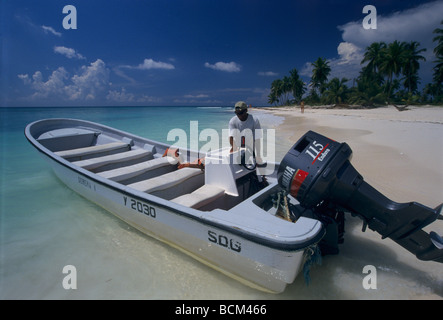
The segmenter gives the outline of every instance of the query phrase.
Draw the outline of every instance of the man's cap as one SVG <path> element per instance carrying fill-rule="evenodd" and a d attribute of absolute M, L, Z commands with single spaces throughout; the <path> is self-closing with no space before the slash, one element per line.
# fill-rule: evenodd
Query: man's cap
<path fill-rule="evenodd" d="M 235 109 L 246 110 L 247 110 L 247 106 L 245 102 L 243 101 L 238 101 L 235 105 Z"/>

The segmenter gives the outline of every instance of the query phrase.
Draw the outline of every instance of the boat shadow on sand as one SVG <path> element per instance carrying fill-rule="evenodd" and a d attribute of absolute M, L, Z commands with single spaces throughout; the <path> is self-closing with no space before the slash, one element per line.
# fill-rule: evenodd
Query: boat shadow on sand
<path fill-rule="evenodd" d="M 293 284 L 288 286 L 283 296 L 289 299 L 389 299 L 412 299 L 435 295 L 443 298 L 443 279 L 438 280 L 435 275 L 429 274 L 427 270 L 437 270 L 438 263 L 430 261 L 418 261 L 415 256 L 400 248 L 406 256 L 398 255 L 396 243 L 389 239 L 382 240 L 378 233 L 369 230 L 361 232 L 362 223 L 359 218 L 346 215 L 346 228 L 343 244 L 339 246 L 340 254 L 323 256 L 321 266 L 314 265 L 311 269 L 310 274 L 311 281 L 308 285 L 303 277 L 299 277 Z M 370 265 L 376 268 L 377 290 L 365 290 L 362 285 L 363 279 L 370 273 L 363 273 L 363 268 Z"/>

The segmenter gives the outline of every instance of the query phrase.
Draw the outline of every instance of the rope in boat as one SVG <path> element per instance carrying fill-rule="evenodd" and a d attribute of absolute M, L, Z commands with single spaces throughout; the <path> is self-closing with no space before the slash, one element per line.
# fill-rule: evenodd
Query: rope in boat
<path fill-rule="evenodd" d="M 314 264 L 321 265 L 322 261 L 322 257 L 320 249 L 317 244 L 314 244 L 305 249 L 304 255 L 305 261 L 303 267 L 303 274 L 305 281 L 306 285 L 309 285 L 311 281 L 310 274 L 311 269 Z M 277 208 L 276 216 L 288 221 L 294 222 L 298 219 L 292 215 L 291 219 L 291 211 L 289 207 L 288 194 L 285 190 L 281 191 L 276 193 L 271 196 L 272 201 L 274 208 Z"/>
<path fill-rule="evenodd" d="M 283 190 L 273 195 L 272 199 L 273 205 L 273 207 L 278 209 L 277 210 L 276 215 L 288 221 L 292 221 L 290 214 L 289 206 L 287 196 L 287 191 Z"/>
<path fill-rule="evenodd" d="M 306 249 L 305 252 L 306 260 L 303 266 L 303 274 L 305 281 L 306 285 L 309 285 L 311 280 L 310 273 L 311 268 L 314 263 L 318 265 L 321 265 L 322 261 L 322 257 L 320 249 L 318 245 L 314 244 Z"/>

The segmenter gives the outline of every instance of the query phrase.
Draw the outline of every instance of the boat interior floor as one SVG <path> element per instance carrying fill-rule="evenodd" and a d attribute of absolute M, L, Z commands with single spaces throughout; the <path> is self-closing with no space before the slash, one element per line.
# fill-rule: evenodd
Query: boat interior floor
<path fill-rule="evenodd" d="M 65 150 L 59 150 L 55 152 L 59 156 L 82 168 L 93 172 L 102 177 L 119 183 L 140 191 L 145 192 L 187 207 L 205 211 L 209 211 L 217 208 L 228 210 L 248 197 L 247 192 L 250 181 L 241 178 L 239 189 L 239 196 L 233 196 L 226 193 L 224 189 L 216 185 L 205 184 L 205 175 L 203 170 L 199 168 L 178 168 L 179 159 L 156 152 L 155 147 L 147 148 L 134 147 L 132 142 L 110 141 L 105 143 L 87 146 L 83 146 Z"/>

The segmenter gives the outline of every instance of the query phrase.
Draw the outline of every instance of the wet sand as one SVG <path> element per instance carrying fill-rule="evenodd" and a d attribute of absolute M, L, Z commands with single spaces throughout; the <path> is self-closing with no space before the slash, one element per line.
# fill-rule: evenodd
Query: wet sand
<path fill-rule="evenodd" d="M 418 107 L 411 106 L 406 110 L 401 112 L 392 106 L 373 109 L 336 109 L 306 108 L 302 114 L 299 107 L 266 108 L 265 111 L 284 118 L 283 123 L 276 127 L 277 160 L 280 161 L 290 147 L 308 130 L 312 130 L 340 142 L 347 142 L 353 151 L 352 164 L 368 183 L 390 199 L 397 202 L 406 202 L 415 201 L 433 208 L 443 202 L 443 107 L 422 106 Z M 338 259 L 332 258 L 329 262 L 341 260 L 340 266 L 370 264 L 375 266 L 379 273 L 386 275 L 385 282 L 391 286 L 393 291 L 383 293 L 384 298 L 398 297 L 399 292 L 394 283 L 402 284 L 405 290 L 400 296 L 409 299 L 443 299 L 443 269 L 441 264 L 434 262 L 423 262 L 388 238 L 383 241 L 379 234 L 369 230 L 361 233 L 361 219 L 348 216 L 344 243 L 341 247 Z M 443 221 L 436 221 L 424 230 L 443 234 Z M 333 274 L 334 281 L 340 281 L 340 273 L 337 269 Z M 433 288 L 429 291 L 423 291 L 421 286 Z M 375 295 L 367 298 L 381 298 Z M 340 287 L 347 287 L 344 282 Z"/>

